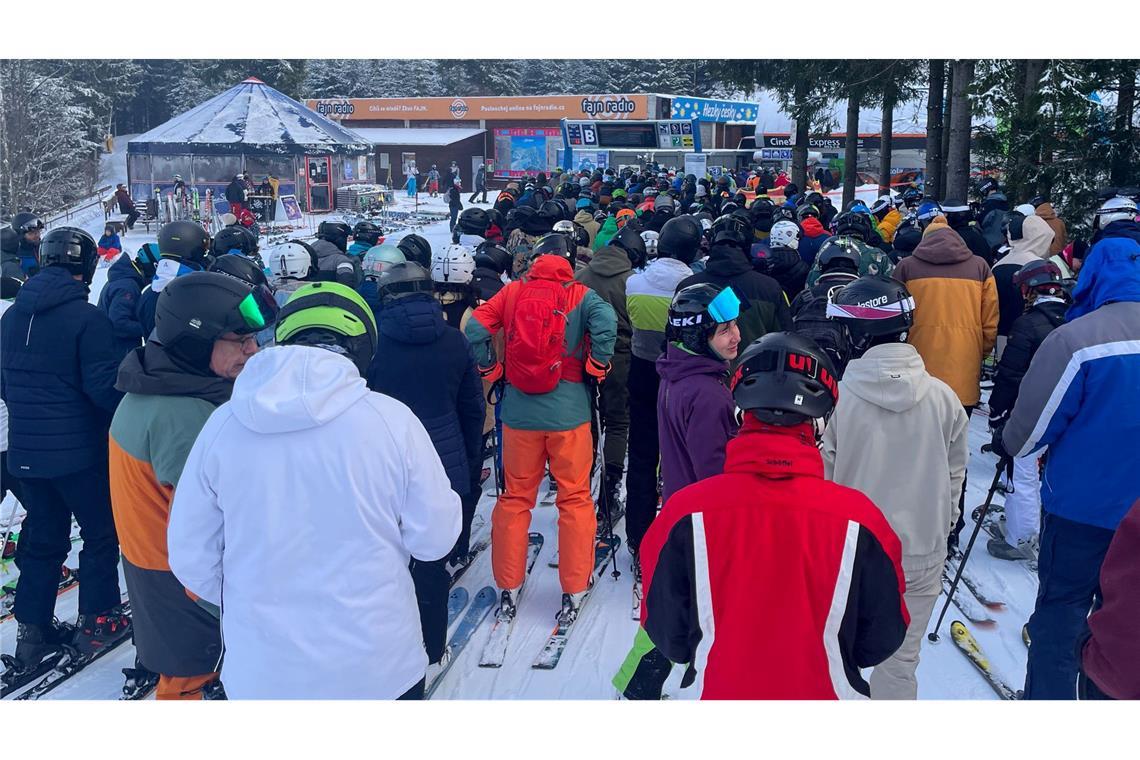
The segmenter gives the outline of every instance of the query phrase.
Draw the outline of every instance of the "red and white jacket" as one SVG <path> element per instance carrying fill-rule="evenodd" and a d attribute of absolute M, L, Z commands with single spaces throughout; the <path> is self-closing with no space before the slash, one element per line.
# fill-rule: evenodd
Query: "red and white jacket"
<path fill-rule="evenodd" d="M 738 437 L 728 443 L 724 473 L 698 482 L 675 493 L 652 524 L 640 547 L 645 590 L 641 624 L 655 647 L 672 663 L 690 663 L 696 672 L 696 687 L 702 699 L 843 699 L 869 696 L 869 686 L 858 671 L 884 661 L 901 645 L 910 619 L 902 597 L 905 589 L 900 542 L 877 507 L 861 492 L 824 480 L 822 460 L 810 425 L 775 428 L 748 414 Z"/>

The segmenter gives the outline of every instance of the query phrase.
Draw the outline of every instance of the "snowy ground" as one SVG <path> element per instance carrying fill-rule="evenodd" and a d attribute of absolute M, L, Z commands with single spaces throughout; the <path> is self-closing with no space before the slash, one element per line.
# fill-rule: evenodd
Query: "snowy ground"
<path fill-rule="evenodd" d="M 491 625 L 485 622 L 439 687 L 435 699 L 614 699 L 615 693 L 609 682 L 630 648 L 637 625 L 630 615 L 632 584 L 628 554 L 623 546 L 617 559 L 621 576 L 615 582 L 608 566 L 582 615 L 560 664 L 554 671 L 538 671 L 529 667 L 551 629 L 561 601 L 557 570 L 547 564 L 557 549 L 556 510 L 553 506 L 534 509 L 531 530 L 544 534 L 545 543 L 521 604 L 506 663 L 501 669 L 480 669 L 476 662 Z M 1024 682 L 1026 651 L 1020 633 L 1032 610 L 1038 583 L 1026 564 L 995 560 L 985 550 L 986 533 L 982 532 L 969 563 L 972 574 L 1001 595 L 1005 607 L 990 611 L 996 622 L 987 627 L 967 623 L 1000 675 L 1017 690 Z M 918 674 L 920 699 L 996 699 L 992 690 L 949 640 L 949 624 L 963 616 L 952 606 L 941 629 L 942 641 L 936 645 L 924 640 Z M 117 699 L 123 679 L 120 669 L 134 665 L 133 647 L 127 643 L 47 695 L 53 699 Z M 967 513 L 982 503 L 993 476 L 996 458 L 978 451 L 989 439 L 985 415 L 979 412 L 970 419 L 970 466 L 966 505 Z M 489 552 L 484 552 L 461 581 L 473 597 L 484 585 L 493 585 Z M 478 510 L 473 540 L 488 530 L 494 498 L 493 478 L 488 480 Z M 76 620 L 79 591 L 74 587 L 58 597 L 56 613 L 61 620 Z M 446 221 L 417 229 L 435 247 L 450 242 Z M 15 649 L 16 622 L 10 618 L 0 623 L 0 651 L 10 653 Z M 139 228 L 127 235 L 123 242 L 128 251 L 156 238 Z M 684 699 L 693 696 L 678 687 L 681 674 L 678 668 L 665 690 L 675 698 Z M 105 266 L 97 272 L 90 299 L 95 302 L 107 276 Z M 10 494 L 0 507 L 0 535 L 14 503 Z M 446 200 L 421 198 L 421 210 L 446 209 Z M 0 563 L 0 582 L 15 575 L 14 563 Z M 77 542 L 67 563 L 75 568 L 80 546 Z M 962 539 L 964 547 L 973 524 L 968 521 Z M 618 534 L 624 534 L 624 521 L 615 525 Z"/>

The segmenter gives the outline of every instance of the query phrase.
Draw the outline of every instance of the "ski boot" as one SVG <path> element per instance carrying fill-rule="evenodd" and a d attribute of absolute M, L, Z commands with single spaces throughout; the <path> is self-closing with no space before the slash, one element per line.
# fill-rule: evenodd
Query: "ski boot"
<path fill-rule="evenodd" d="M 435 683 L 450 662 L 452 656 L 451 647 L 447 646 L 438 662 L 430 663 L 427 667 L 425 675 L 425 685 L 429 686 Z"/>
<path fill-rule="evenodd" d="M 76 625 L 75 646 L 83 656 L 91 656 L 103 649 L 113 646 L 132 633 L 131 620 L 129 616 L 123 613 L 122 605 L 116 605 L 108 610 L 94 614 L 80 614 Z"/>
<path fill-rule="evenodd" d="M 574 623 L 579 614 L 581 605 L 589 590 L 572 594 L 568 593 L 562 593 L 562 606 L 557 618 L 560 626 L 567 626 Z"/>
<path fill-rule="evenodd" d="M 19 623 L 18 626 L 16 651 L 13 659 L 22 670 L 34 669 L 44 660 L 54 654 L 58 654 L 63 646 L 70 644 L 75 634 L 75 630 L 72 626 L 53 620 L 50 625 L 44 626 Z"/>
<path fill-rule="evenodd" d="M 522 586 L 512 590 L 500 589 L 500 603 L 498 612 L 496 614 L 497 619 L 504 622 L 508 622 L 516 616 L 517 612 L 517 605 Z"/>
<path fill-rule="evenodd" d="M 160 675 L 145 668 L 136 656 L 134 667 L 121 669 L 125 679 L 120 700 L 138 700 L 145 699 L 157 687 Z"/>
<path fill-rule="evenodd" d="M 1006 540 L 994 537 L 989 539 L 987 546 L 988 553 L 996 558 L 1009 561 L 1026 560 L 1035 560 L 1037 556 L 1036 545 L 1036 536 L 1027 541 L 1018 542 L 1017 546 L 1010 545 Z"/>
<path fill-rule="evenodd" d="M 229 700 L 225 691 L 224 686 L 219 677 L 204 685 L 201 690 L 203 700 Z"/>

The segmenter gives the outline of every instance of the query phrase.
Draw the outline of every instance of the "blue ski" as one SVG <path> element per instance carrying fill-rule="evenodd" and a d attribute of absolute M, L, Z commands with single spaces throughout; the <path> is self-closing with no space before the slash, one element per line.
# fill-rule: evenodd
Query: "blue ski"
<path fill-rule="evenodd" d="M 455 631 L 447 647 L 447 662 L 433 681 L 426 687 L 425 698 L 430 699 L 441 682 L 472 637 L 475 631 L 490 612 L 497 600 L 497 596 L 495 588 L 491 586 L 485 586 L 477 593 Z"/>

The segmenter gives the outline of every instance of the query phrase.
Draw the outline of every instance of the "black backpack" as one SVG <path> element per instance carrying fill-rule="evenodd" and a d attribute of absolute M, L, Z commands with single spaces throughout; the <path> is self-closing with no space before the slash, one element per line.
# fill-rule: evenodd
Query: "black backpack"
<path fill-rule="evenodd" d="M 832 361 L 838 376 L 841 378 L 852 353 L 851 339 L 849 329 L 841 322 L 826 317 L 826 310 L 831 290 L 845 286 L 847 282 L 832 283 L 821 282 L 801 292 L 796 296 L 791 305 L 794 332 L 809 338 L 819 345 Z"/>

